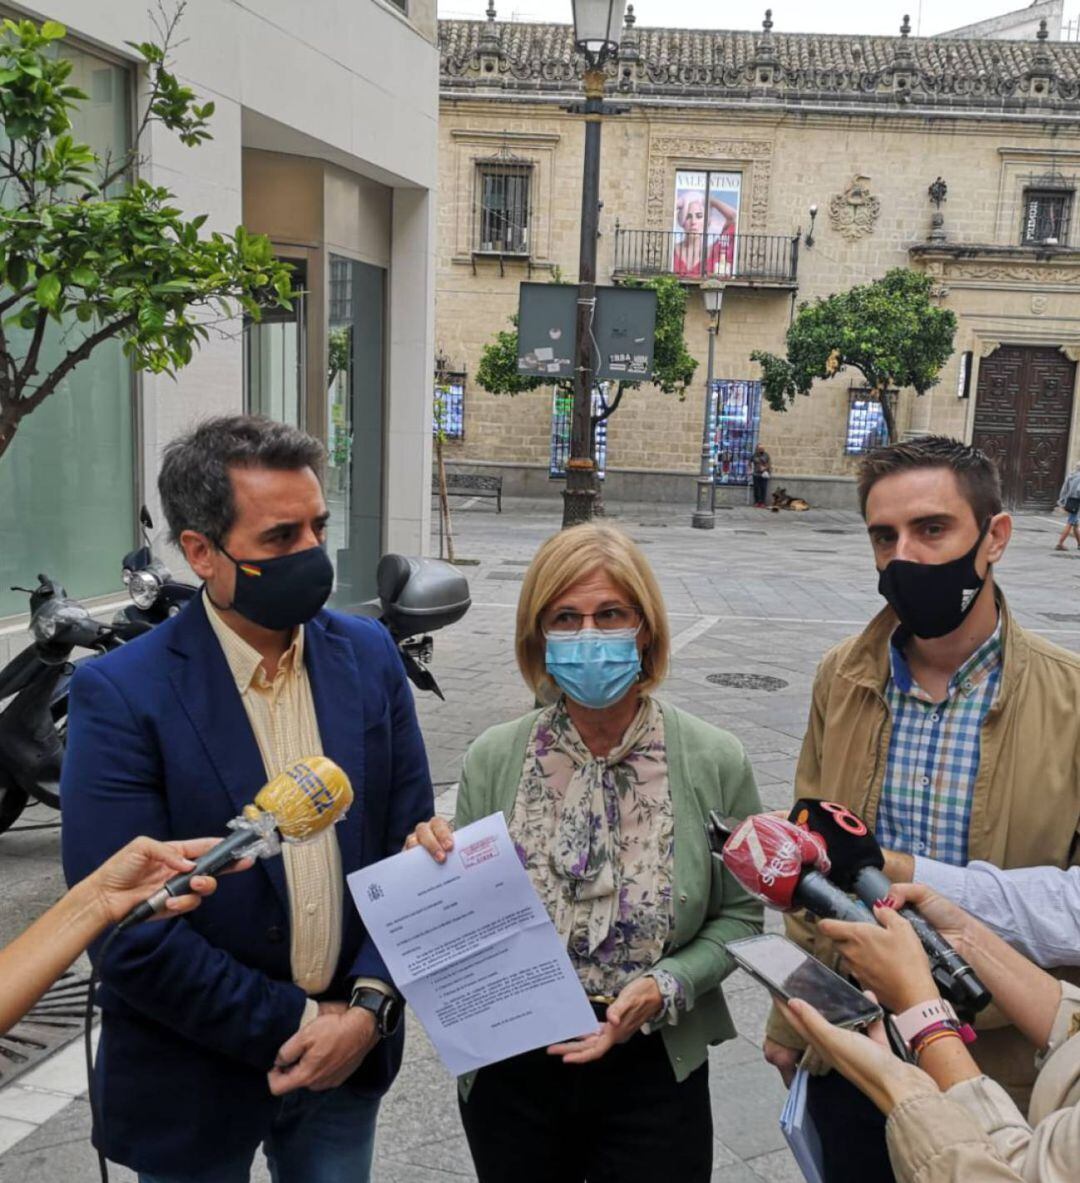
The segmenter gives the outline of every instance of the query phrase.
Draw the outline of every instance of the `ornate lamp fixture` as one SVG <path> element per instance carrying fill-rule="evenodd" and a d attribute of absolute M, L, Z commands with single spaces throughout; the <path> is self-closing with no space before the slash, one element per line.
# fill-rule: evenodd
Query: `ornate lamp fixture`
<path fill-rule="evenodd" d="M 618 51 L 626 0 L 572 0 L 575 44 L 584 55 L 590 68 L 598 66 Z"/>

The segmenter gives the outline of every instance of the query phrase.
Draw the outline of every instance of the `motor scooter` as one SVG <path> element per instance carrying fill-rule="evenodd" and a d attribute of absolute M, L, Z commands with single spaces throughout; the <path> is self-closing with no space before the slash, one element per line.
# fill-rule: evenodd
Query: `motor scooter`
<path fill-rule="evenodd" d="M 109 625 L 96 621 L 85 606 L 68 596 L 62 585 L 40 573 L 36 589 L 12 588 L 29 594 L 33 643 L 14 657 L 0 673 L 0 702 L 9 701 L 0 714 L 0 833 L 12 826 L 31 798 L 55 809 L 60 808 L 59 785 L 66 735 L 69 681 L 77 665 L 133 639 L 151 626 L 139 621 L 115 621 Z M 81 648 L 92 652 L 72 661 L 73 651 Z"/>

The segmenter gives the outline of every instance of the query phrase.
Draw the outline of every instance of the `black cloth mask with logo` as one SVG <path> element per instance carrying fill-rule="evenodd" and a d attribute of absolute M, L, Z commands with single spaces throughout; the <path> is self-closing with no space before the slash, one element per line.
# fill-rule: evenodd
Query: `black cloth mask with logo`
<path fill-rule="evenodd" d="M 334 573 L 331 561 L 323 546 L 317 546 L 275 558 L 246 560 L 234 558 L 221 546 L 221 550 L 236 568 L 236 584 L 230 608 L 254 623 L 269 630 L 282 631 L 310 621 L 325 604 L 333 588 Z"/>
<path fill-rule="evenodd" d="M 989 529 L 989 517 L 980 530 L 978 537 L 971 549 L 963 555 L 946 563 L 934 564 L 895 559 L 879 572 L 878 590 L 894 610 L 904 628 L 919 638 L 930 639 L 944 636 L 959 628 L 975 604 L 986 578 L 977 573 L 975 561 L 977 553 Z"/>

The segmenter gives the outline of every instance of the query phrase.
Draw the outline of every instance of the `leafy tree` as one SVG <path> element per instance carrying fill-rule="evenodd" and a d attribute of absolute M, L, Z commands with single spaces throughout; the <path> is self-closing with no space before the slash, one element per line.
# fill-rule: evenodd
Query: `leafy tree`
<path fill-rule="evenodd" d="M 763 394 L 774 411 L 786 411 L 797 394 L 808 395 L 815 380 L 828 378 L 850 366 L 858 370 L 880 401 L 891 441 L 897 439 L 894 412 L 885 392 L 911 386 L 920 396 L 937 383 L 941 369 L 952 353 L 957 319 L 951 311 L 938 307 L 932 297 L 932 279 L 928 275 L 897 267 L 878 280 L 801 305 L 786 335 L 786 358 L 759 350 L 750 355 L 763 369 Z"/>
<path fill-rule="evenodd" d="M 0 282 L 0 457 L 10 445 L 22 421 L 46 400 L 78 365 L 107 340 L 118 339 L 136 369 L 172 375 L 192 360 L 193 351 L 208 337 L 210 314 L 232 318 L 240 309 L 257 320 L 261 306 L 290 304 L 289 266 L 275 261 L 269 240 L 238 227 L 234 234 L 199 235 L 206 215 L 186 220 L 168 190 L 135 178 L 140 137 L 152 123 L 160 123 L 193 148 L 211 137 L 207 125 L 215 104 L 198 104 L 191 88 L 181 85 L 169 67 L 169 49 L 184 6 L 181 2 L 169 17 L 162 10 L 158 24 L 160 43 L 131 44 L 144 61 L 150 84 L 142 120 L 129 153 L 119 161 L 100 156 L 71 135 L 71 114 L 88 97 L 69 82 L 72 66 L 58 51 L 67 31 L 60 23 L 4 20 L 0 33 Z"/>
<path fill-rule="evenodd" d="M 652 383 L 666 394 L 676 393 L 682 398 L 698 364 L 688 351 L 684 335 L 686 291 L 678 280 L 670 276 L 661 276 L 645 281 L 626 281 L 624 285 L 651 289 L 657 292 L 657 312 Z M 518 339 L 516 315 L 510 318 L 513 329 L 500 331 L 484 349 L 475 376 L 482 388 L 493 394 L 515 396 L 553 383 L 540 378 L 519 374 L 517 370 Z M 599 413 L 593 416 L 593 426 L 615 413 L 626 389 L 641 387 L 641 382 L 620 381 L 610 403 L 603 401 Z M 573 381 L 563 380 L 554 384 L 565 390 L 573 390 Z"/>

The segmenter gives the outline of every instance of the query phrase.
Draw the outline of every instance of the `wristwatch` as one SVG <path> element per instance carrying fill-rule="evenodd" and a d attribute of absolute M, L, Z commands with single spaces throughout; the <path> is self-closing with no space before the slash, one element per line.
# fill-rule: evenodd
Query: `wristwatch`
<path fill-rule="evenodd" d="M 380 1038 L 388 1038 L 398 1030 L 403 1016 L 403 1007 L 400 998 L 389 987 L 382 983 L 377 983 L 372 979 L 358 979 L 353 988 L 349 1003 L 350 1008 L 360 1008 L 370 1011 L 375 1018 L 377 1032 Z"/>
<path fill-rule="evenodd" d="M 899 1035 L 909 1050 L 919 1035 L 933 1026 L 951 1026 L 959 1031 L 960 1025 L 955 1010 L 947 999 L 935 998 L 919 1004 L 893 1016 L 893 1021 Z"/>

